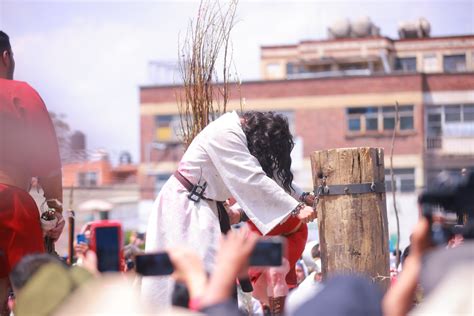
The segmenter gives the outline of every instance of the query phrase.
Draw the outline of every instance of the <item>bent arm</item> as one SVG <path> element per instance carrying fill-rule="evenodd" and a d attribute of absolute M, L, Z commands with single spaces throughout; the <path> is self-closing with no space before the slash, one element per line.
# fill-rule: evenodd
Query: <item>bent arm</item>
<path fill-rule="evenodd" d="M 209 156 L 227 187 L 240 206 L 246 211 L 248 216 L 261 232 L 265 234 L 288 217 L 291 211 L 298 205 L 298 201 L 287 193 L 272 179 L 267 176 L 261 167 L 257 159 L 251 155 L 247 147 L 246 139 L 243 132 L 229 128 L 225 130 L 219 130 L 219 135 L 215 135 L 209 140 L 206 150 Z"/>

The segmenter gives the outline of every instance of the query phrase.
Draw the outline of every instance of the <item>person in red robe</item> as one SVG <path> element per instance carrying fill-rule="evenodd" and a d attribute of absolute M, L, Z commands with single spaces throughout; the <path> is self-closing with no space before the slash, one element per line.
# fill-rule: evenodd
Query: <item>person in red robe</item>
<path fill-rule="evenodd" d="M 13 75 L 15 63 L 8 35 L 0 30 L 0 313 L 4 307 L 8 296 L 9 282 L 8 276 L 13 267 L 27 254 L 45 252 L 43 236 L 50 237 L 53 241 L 58 239 L 64 226 L 64 221 L 61 215 L 62 187 L 61 164 L 56 136 L 52 122 L 44 103 L 38 93 L 31 87 L 27 83 L 13 80 Z M 42 231 L 39 211 L 35 202 L 28 192 L 33 177 L 37 177 L 50 208 L 55 208 L 56 226 L 47 232 Z"/>
<path fill-rule="evenodd" d="M 304 250 L 307 241 L 308 233 L 307 224 L 295 217 L 290 216 L 287 220 L 282 223 L 265 235 L 268 236 L 281 236 L 285 238 L 286 244 L 285 258 L 283 258 L 283 265 L 280 267 L 272 267 L 263 269 L 259 268 L 249 268 L 249 275 L 253 288 L 253 296 L 268 306 L 272 315 L 279 315 L 283 314 L 284 302 L 289 290 L 297 287 L 296 267 L 296 263 L 300 258 Z M 227 200 L 227 209 L 233 224 L 245 218 L 244 211 L 236 204 L 234 199 Z M 307 193 L 303 193 L 299 199 L 305 204 L 313 207 L 314 203 L 314 195 Z M 256 226 L 248 219 L 246 223 L 250 231 L 262 236 L 262 234 Z"/>

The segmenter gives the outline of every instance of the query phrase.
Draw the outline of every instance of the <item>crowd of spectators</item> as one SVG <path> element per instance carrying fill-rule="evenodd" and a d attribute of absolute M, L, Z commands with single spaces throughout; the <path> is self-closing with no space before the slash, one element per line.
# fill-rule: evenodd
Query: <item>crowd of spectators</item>
<path fill-rule="evenodd" d="M 167 249 L 174 268 L 173 278 L 178 282 L 173 296 L 174 308 L 165 311 L 151 302 L 144 302 L 139 294 L 139 286 L 133 286 L 139 276 L 129 269 L 129 273 L 110 273 L 100 274 L 97 270 L 97 256 L 81 244 L 76 247 L 79 263 L 71 268 L 56 257 L 46 254 L 30 255 L 25 257 L 13 270 L 10 276 L 15 295 L 12 305 L 15 315 L 65 315 L 97 313 L 104 314 L 185 314 L 202 313 L 208 315 L 265 315 L 265 310 L 258 306 L 258 301 L 252 300 L 250 310 L 244 304 L 237 304 L 236 279 L 245 277 L 248 267 L 248 259 L 259 237 L 243 228 L 230 232 L 222 238 L 217 256 L 215 269 L 209 274 L 199 256 L 193 249 L 181 248 Z M 319 245 L 314 245 L 311 250 L 314 263 L 310 268 L 301 259 L 297 264 L 298 286 L 290 292 L 285 305 L 285 315 L 401 315 L 444 311 L 443 315 L 472 315 L 473 274 L 474 244 L 470 242 L 461 242 L 458 235 L 455 246 L 432 248 L 429 241 L 430 227 L 426 219 L 422 218 L 413 231 L 409 255 L 405 258 L 402 271 L 385 294 L 372 280 L 361 275 L 336 275 L 323 280 L 321 270 Z M 131 259 L 140 252 L 141 239 L 134 234 L 125 248 L 125 258 Z M 420 283 L 423 288 L 422 299 L 418 298 Z M 437 300 L 444 295 L 451 298 Z"/>

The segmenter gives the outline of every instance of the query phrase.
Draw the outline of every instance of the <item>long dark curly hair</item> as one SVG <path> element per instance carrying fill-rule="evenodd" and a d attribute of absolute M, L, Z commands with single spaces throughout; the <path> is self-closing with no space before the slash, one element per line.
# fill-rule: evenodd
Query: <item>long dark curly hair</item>
<path fill-rule="evenodd" d="M 291 171 L 291 152 L 294 146 L 293 136 L 291 135 L 287 119 L 282 115 L 271 112 L 248 111 L 242 114 L 243 121 L 242 128 L 246 136 L 249 150 L 252 155 L 256 157 L 267 176 L 272 178 L 276 175 L 282 183 L 283 187 L 287 192 L 291 192 L 292 188 L 293 175 Z"/>

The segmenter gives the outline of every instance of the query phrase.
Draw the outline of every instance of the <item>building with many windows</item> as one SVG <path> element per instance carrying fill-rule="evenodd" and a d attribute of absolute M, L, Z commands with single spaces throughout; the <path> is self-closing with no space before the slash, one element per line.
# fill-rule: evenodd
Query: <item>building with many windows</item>
<path fill-rule="evenodd" d="M 416 202 L 418 191 L 432 183 L 431 178 L 443 170 L 459 175 L 462 168 L 474 168 L 474 35 L 430 37 L 393 39 L 377 35 L 306 41 L 291 45 L 265 46 L 261 48 L 261 70 L 262 80 L 243 83 L 231 91 L 230 109 L 239 110 L 243 100 L 245 110 L 271 110 L 283 113 L 287 116 L 296 139 L 293 161 L 296 182 L 308 190 L 312 188 L 310 154 L 316 150 L 347 147 L 381 147 L 385 149 L 385 166 L 388 173 L 391 138 L 395 127 L 395 103 L 399 104 L 400 125 L 397 129 L 393 160 L 397 201 L 401 213 L 402 247 L 408 243 L 408 235 L 418 217 Z M 140 88 L 141 156 L 139 175 L 143 208 L 148 208 L 164 182 L 175 170 L 183 151 L 179 141 L 180 120 L 175 98 L 181 87 L 180 86 L 146 86 Z M 395 229 L 391 195 L 387 194 L 390 230 L 391 235 Z M 387 191 L 393 190 L 388 182 Z"/>

